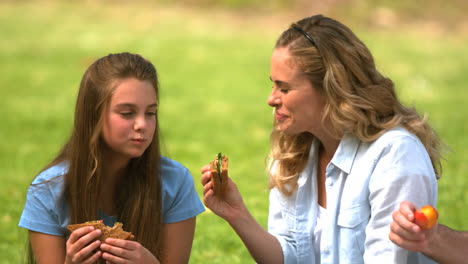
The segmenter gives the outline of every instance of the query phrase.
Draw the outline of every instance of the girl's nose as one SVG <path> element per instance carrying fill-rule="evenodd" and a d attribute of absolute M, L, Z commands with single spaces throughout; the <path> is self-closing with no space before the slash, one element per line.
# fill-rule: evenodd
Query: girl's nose
<path fill-rule="evenodd" d="M 144 129 L 146 125 L 146 121 L 144 116 L 140 117 L 138 117 L 135 119 L 134 126 L 134 130 L 138 131 Z"/>

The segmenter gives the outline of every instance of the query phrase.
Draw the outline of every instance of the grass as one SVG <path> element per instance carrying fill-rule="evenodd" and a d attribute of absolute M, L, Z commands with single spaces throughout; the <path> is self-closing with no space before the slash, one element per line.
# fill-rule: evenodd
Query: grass
<path fill-rule="evenodd" d="M 163 151 L 166 155 L 185 164 L 192 173 L 200 196 L 199 169 L 220 151 L 229 155 L 231 162 L 230 174 L 237 183 L 251 212 L 262 225 L 266 225 L 268 205 L 267 177 L 264 171 L 264 159 L 268 153 L 271 110 L 265 103 L 271 87 L 269 80 L 269 58 L 276 36 L 290 22 L 239 16 L 222 11 L 198 10 L 154 6 L 148 3 L 144 5 L 106 5 L 89 3 L 81 5 L 46 2 L 37 3 L 21 2 L 16 4 L 0 2 L 0 87 L 2 126 L 0 130 L 0 176 L 3 183 L 0 187 L 0 222 L 3 230 L 0 234 L 0 263 L 18 263 L 23 256 L 26 232 L 17 227 L 28 185 L 38 171 L 51 159 L 70 133 L 74 102 L 79 82 L 86 67 L 95 59 L 112 52 L 129 51 L 143 54 L 155 64 L 159 72 L 161 87 L 161 117 Z M 373 52 L 380 69 L 395 81 L 402 100 L 428 114 L 431 123 L 452 150 L 446 156 L 444 175 L 439 182 L 439 203 L 440 221 L 456 229 L 468 229 L 465 210 L 468 206 L 468 139 L 465 135 L 468 130 L 468 113 L 463 106 L 468 100 L 468 95 L 464 88 L 468 80 L 465 73 L 468 68 L 467 35 L 434 35 L 429 32 L 400 29 L 375 31 L 360 27 L 355 30 Z M 191 258 L 191 263 L 244 263 L 253 263 L 239 239 L 226 223 L 208 210 L 197 218 L 197 228 Z"/>

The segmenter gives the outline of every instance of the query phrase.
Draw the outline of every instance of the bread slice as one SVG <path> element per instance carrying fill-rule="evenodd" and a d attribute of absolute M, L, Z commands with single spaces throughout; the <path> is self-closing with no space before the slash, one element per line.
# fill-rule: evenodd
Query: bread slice
<path fill-rule="evenodd" d="M 108 238 L 112 238 L 128 240 L 133 240 L 135 239 L 134 235 L 130 232 L 124 231 L 122 227 L 123 225 L 122 223 L 118 222 L 115 223 L 113 227 L 106 226 L 106 225 L 102 223 L 102 220 L 98 220 L 94 221 L 89 221 L 84 223 L 67 225 L 67 229 L 71 232 L 72 232 L 77 229 L 87 226 L 92 226 L 97 229 L 101 229 L 102 233 L 98 238 L 101 242 L 103 242 Z"/>
<path fill-rule="evenodd" d="M 215 158 L 214 160 L 210 162 L 212 181 L 214 182 L 214 186 L 213 187 L 215 195 L 223 195 L 227 186 L 228 180 L 228 161 L 229 163 L 228 157 L 219 153 Z M 220 167 L 218 173 L 218 166 L 220 159 L 221 161 Z"/>

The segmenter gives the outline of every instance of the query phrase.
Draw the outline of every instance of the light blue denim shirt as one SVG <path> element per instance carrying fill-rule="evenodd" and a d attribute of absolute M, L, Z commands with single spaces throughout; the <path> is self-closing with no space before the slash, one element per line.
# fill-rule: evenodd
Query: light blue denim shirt
<path fill-rule="evenodd" d="M 307 166 L 298 178 L 298 188 L 289 198 L 275 188 L 270 191 L 270 206 L 268 224 L 269 232 L 275 236 L 281 244 L 285 263 L 328 263 L 332 264 L 343 263 L 435 263 L 422 254 L 405 250 L 392 243 L 389 239 L 389 226 L 392 220 L 392 212 L 398 209 L 401 201 L 409 200 L 419 207 L 429 204 L 435 206 L 437 195 L 436 177 L 429 157 L 424 147 L 417 137 L 402 128 L 397 128 L 387 132 L 373 142 L 362 142 L 351 136 L 345 136 L 341 141 L 335 154 L 326 169 L 327 218 L 322 231 L 319 257 L 314 251 L 314 229 L 318 213 L 316 170 L 319 143 L 316 139 L 312 144 Z"/>

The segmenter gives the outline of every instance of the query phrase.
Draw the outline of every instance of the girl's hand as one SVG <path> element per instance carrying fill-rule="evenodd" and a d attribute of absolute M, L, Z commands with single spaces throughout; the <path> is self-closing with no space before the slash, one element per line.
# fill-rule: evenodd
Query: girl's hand
<path fill-rule="evenodd" d="M 203 200 L 204 204 L 216 214 L 229 222 L 240 214 L 245 211 L 245 207 L 240 193 L 237 188 L 236 184 L 229 178 L 227 186 L 222 196 L 214 195 L 213 184 L 210 165 L 205 165 L 201 170 L 202 173 L 201 182 L 203 186 L 203 193 L 204 195 Z"/>
<path fill-rule="evenodd" d="M 69 238 L 66 243 L 66 255 L 65 264 L 80 263 L 84 264 L 93 263 L 98 260 L 101 256 L 101 252 L 98 250 L 101 243 L 99 240 L 95 240 L 102 234 L 100 229 L 95 230 L 94 227 L 89 226 L 87 227 L 80 228 L 71 233 Z"/>
<path fill-rule="evenodd" d="M 102 255 L 102 259 L 106 260 L 106 263 L 122 264 L 133 263 L 141 263 L 156 264 L 160 264 L 159 260 L 148 250 L 139 243 L 134 241 L 118 239 L 107 238 L 103 244 L 101 244 L 100 248 L 103 252 Z"/>

